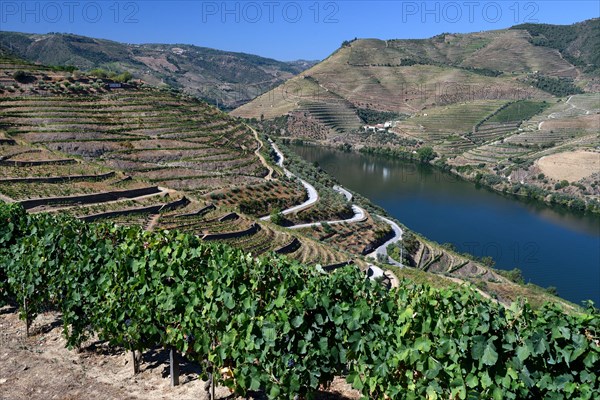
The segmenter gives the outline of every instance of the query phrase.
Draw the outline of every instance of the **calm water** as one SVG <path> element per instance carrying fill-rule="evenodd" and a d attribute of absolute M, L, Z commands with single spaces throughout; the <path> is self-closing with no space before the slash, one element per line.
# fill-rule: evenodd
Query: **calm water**
<path fill-rule="evenodd" d="M 465 181 L 431 167 L 383 157 L 341 152 L 314 146 L 292 146 L 292 150 L 310 162 L 318 162 L 321 167 L 336 178 L 342 185 L 367 197 L 411 229 L 439 243 L 453 243 L 460 252 L 467 251 L 477 256 L 492 256 L 496 262 L 496 267 L 504 269 L 520 268 L 526 280 L 543 287 L 555 286 L 560 296 L 576 303 L 592 298 L 596 305 L 600 304 L 600 218 L 573 214 L 566 211 L 552 209 L 538 202 L 527 202 L 503 196 Z"/>

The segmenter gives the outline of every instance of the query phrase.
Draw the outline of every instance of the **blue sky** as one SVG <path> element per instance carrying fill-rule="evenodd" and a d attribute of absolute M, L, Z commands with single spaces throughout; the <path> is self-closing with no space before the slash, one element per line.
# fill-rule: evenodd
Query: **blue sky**
<path fill-rule="evenodd" d="M 523 22 L 569 24 L 587 19 L 600 17 L 600 4 L 596 1 L 479 1 L 475 0 L 455 1 L 297 1 L 275 0 L 237 1 L 164 1 L 66 0 L 46 1 L 0 0 L 0 30 L 41 33 L 54 32 L 66 32 L 130 43 L 181 43 L 256 54 L 281 60 L 310 59 L 323 59 L 339 47 L 342 41 L 354 38 L 425 38 L 444 32 L 468 32 L 504 28 Z"/>

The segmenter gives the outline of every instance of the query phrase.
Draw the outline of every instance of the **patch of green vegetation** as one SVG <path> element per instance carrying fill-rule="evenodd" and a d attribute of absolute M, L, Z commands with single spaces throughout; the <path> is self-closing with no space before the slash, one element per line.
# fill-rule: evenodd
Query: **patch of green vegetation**
<path fill-rule="evenodd" d="M 275 224 L 280 226 L 284 224 L 286 220 L 284 216 L 279 209 L 275 209 L 270 215 L 270 220 Z"/>
<path fill-rule="evenodd" d="M 31 74 L 25 71 L 21 70 L 17 70 L 13 75 L 13 79 L 18 82 L 21 83 L 30 83 L 36 80 L 36 78 Z"/>
<path fill-rule="evenodd" d="M 424 162 L 422 163 L 427 163 L 434 159 L 437 155 L 433 149 L 432 147 L 426 146 L 422 147 L 417 150 L 417 154 L 419 161 Z"/>
<path fill-rule="evenodd" d="M 531 84 L 536 87 L 558 97 L 562 97 L 575 94 L 584 94 L 583 90 L 576 86 L 574 84 L 572 80 L 567 78 L 560 78 L 538 75 L 531 80 Z"/>
<path fill-rule="evenodd" d="M 90 75 L 99 78 L 105 79 L 109 79 L 113 80 L 117 82 L 127 82 L 133 78 L 132 74 L 127 71 L 121 73 L 113 71 L 109 71 L 99 68 L 97 68 L 90 71 L 89 72 Z"/>
<path fill-rule="evenodd" d="M 583 67 L 587 71 L 592 71 L 600 67 L 600 54 L 597 50 L 600 46 L 600 19 L 595 19 L 572 25 L 533 24 L 529 23 L 514 26 L 510 29 L 522 29 L 527 31 L 532 36 L 530 42 L 535 45 L 548 47 L 559 50 L 568 61 L 575 65 Z"/>
<path fill-rule="evenodd" d="M 467 71 L 475 73 L 479 75 L 492 77 L 496 77 L 502 75 L 502 71 L 495 70 L 487 68 L 464 67 L 460 67 L 463 69 Z"/>
<path fill-rule="evenodd" d="M 470 41 L 464 48 L 465 52 L 472 53 L 485 47 L 490 43 L 492 42 L 492 38 L 478 38 Z"/>
<path fill-rule="evenodd" d="M 549 107 L 549 103 L 542 101 L 542 102 L 527 100 L 521 100 L 507 105 L 487 120 L 489 122 L 499 122 L 522 121 L 527 120 L 540 113 L 548 107 Z"/>
<path fill-rule="evenodd" d="M 381 111 L 364 108 L 358 108 L 357 111 L 358 115 L 365 123 L 370 124 L 384 123 L 384 122 L 393 120 L 404 119 L 407 117 L 405 114 L 400 114 L 392 112 Z"/>

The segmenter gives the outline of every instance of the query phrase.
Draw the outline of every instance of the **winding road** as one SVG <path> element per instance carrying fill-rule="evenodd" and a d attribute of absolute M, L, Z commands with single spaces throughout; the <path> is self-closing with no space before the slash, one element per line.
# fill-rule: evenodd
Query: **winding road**
<path fill-rule="evenodd" d="M 309 183 L 296 176 L 284 166 L 284 155 L 273 141 L 269 138 L 269 142 L 278 157 L 277 165 L 282 168 L 285 174 L 289 178 L 298 178 L 308 193 L 308 200 L 299 205 L 283 210 L 281 214 L 285 215 L 305 209 L 315 204 L 319 199 L 318 193 L 314 187 Z M 356 204 L 352 204 L 352 209 L 355 215 L 350 219 L 330 221 L 325 221 L 303 224 L 299 224 L 287 228 L 291 229 L 300 229 L 321 226 L 325 223 L 331 225 L 361 222 L 367 219 L 367 212 Z M 387 246 L 402 240 L 403 231 L 398 224 L 389 219 L 379 215 L 374 216 L 378 218 L 389 225 L 394 232 L 394 236 L 376 249 L 367 256 L 376 260 L 379 254 L 387 257 Z M 369 275 L 372 279 L 377 276 L 384 276 L 388 278 L 392 287 L 398 287 L 399 281 L 397 277 L 390 271 L 385 271 L 380 268 L 373 265 L 369 265 L 369 270 L 373 272 Z M 344 196 L 349 203 L 353 200 L 353 196 L 351 192 L 336 184 L 333 189 Z M 388 262 L 393 265 L 403 268 L 402 264 L 388 257 Z M 270 220 L 270 216 L 266 216 L 259 219 L 265 221 Z"/>
<path fill-rule="evenodd" d="M 367 219 L 365 210 L 358 206 L 353 204 L 352 209 L 354 213 L 353 217 L 349 219 L 322 222 L 318 222 L 295 225 L 288 228 L 293 229 L 300 229 L 313 227 L 317 226 L 321 226 L 323 223 L 327 223 L 329 225 L 334 225 L 346 223 L 352 223 L 361 222 Z"/>
<path fill-rule="evenodd" d="M 306 190 L 308 195 L 308 199 L 304 202 L 296 206 L 287 209 L 282 211 L 282 215 L 287 215 L 296 212 L 301 211 L 310 207 L 316 203 L 319 199 L 318 193 L 316 189 L 309 183 L 299 178 L 298 178 Z M 284 167 L 284 158 L 283 154 L 272 140 L 269 139 L 270 144 L 276 153 L 278 157 L 277 165 L 281 167 L 288 178 L 296 177 L 293 173 Z M 260 218 L 260 220 L 265 221 L 270 220 L 270 215 Z"/>
<path fill-rule="evenodd" d="M 388 258 L 387 247 L 391 244 L 395 243 L 401 240 L 403 235 L 403 231 L 398 224 L 391 220 L 382 216 L 379 215 L 375 216 L 392 227 L 394 232 L 394 236 L 383 244 L 377 248 L 372 252 L 367 255 L 371 258 L 377 259 L 379 255 L 387 257 L 390 264 L 400 267 L 403 267 L 403 265 L 395 260 Z"/>
<path fill-rule="evenodd" d="M 352 209 L 354 213 L 353 217 L 348 219 L 300 224 L 288 227 L 290 229 L 300 229 L 320 226 L 324 223 L 331 225 L 359 222 L 366 220 L 367 216 L 365 210 L 358 206 L 353 204 Z M 304 202 L 296 206 L 287 209 L 281 212 L 286 215 L 306 209 L 315 204 L 319 199 L 318 193 L 314 187 L 309 183 L 299 178 L 298 178 L 307 191 L 308 199 Z M 277 165 L 281 167 L 287 177 L 291 178 L 296 177 L 291 171 L 284 167 L 284 155 L 273 141 L 269 139 L 271 145 L 278 157 Z M 348 201 L 351 201 L 353 196 L 350 192 L 343 188 L 337 185 L 333 187 L 333 189 L 345 196 Z M 264 216 L 259 220 L 266 221 L 270 220 L 270 216 Z"/>

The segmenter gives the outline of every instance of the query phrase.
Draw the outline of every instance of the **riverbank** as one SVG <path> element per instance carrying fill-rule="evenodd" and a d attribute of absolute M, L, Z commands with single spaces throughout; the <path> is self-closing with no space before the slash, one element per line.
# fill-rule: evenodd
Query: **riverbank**
<path fill-rule="evenodd" d="M 414 162 L 422 162 L 446 172 L 450 173 L 466 181 L 471 182 L 503 195 L 512 196 L 516 198 L 539 201 L 547 206 L 560 208 L 574 212 L 579 212 L 594 215 L 600 217 L 600 202 L 593 199 L 583 199 L 582 197 L 546 189 L 530 184 L 518 182 L 514 183 L 496 174 L 486 173 L 473 166 L 459 167 L 448 164 L 442 159 L 422 160 L 417 154 L 402 150 L 396 149 L 376 147 L 362 147 L 358 150 L 350 149 L 359 153 L 371 155 L 377 155 Z"/>
<path fill-rule="evenodd" d="M 598 293 L 595 269 L 600 263 L 598 244 L 599 220 L 533 201 L 515 201 L 515 196 L 498 196 L 497 192 L 476 185 L 455 175 L 426 164 L 417 164 L 386 157 L 371 156 L 355 152 L 343 152 L 318 146 L 291 146 L 290 148 L 308 162 L 335 177 L 338 182 L 355 193 L 362 193 L 364 201 L 354 200 L 366 209 L 376 208 L 376 213 L 393 217 L 414 232 L 420 232 L 431 248 L 428 253 L 436 256 L 443 252 L 448 255 L 441 260 L 448 268 L 443 268 L 436 264 L 429 266 L 433 272 L 440 273 L 459 267 L 462 261 L 487 259 L 485 268 L 489 268 L 489 257 L 496 261 L 496 269 L 511 271 L 516 267 L 522 270 L 524 283 L 532 282 L 543 287 L 556 286 L 559 294 L 576 303 L 589 298 L 597 302 Z M 470 264 L 458 273 L 462 275 L 478 269 Z M 499 296 L 512 295 L 492 282 L 490 286 L 497 287 Z M 550 293 L 539 293 L 540 301 L 553 298 Z M 523 293 L 524 289 L 509 289 L 513 293 Z M 457 251 L 452 253 L 450 243 L 454 243 Z M 473 257 L 463 258 L 467 252 Z"/>

